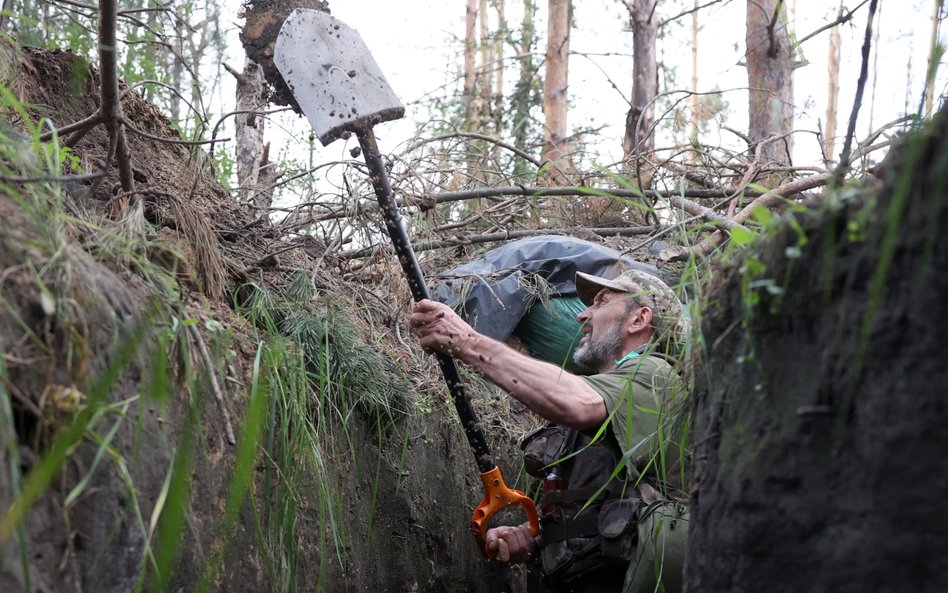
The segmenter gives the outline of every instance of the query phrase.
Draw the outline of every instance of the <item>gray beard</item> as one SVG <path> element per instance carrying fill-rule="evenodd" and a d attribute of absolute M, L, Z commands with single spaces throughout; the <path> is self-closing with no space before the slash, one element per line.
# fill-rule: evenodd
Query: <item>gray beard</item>
<path fill-rule="evenodd" d="M 598 372 L 607 367 L 607 363 L 612 363 L 615 355 L 622 345 L 619 328 L 617 325 L 612 331 L 595 341 L 588 339 L 574 350 L 573 359 L 577 364 Z"/>

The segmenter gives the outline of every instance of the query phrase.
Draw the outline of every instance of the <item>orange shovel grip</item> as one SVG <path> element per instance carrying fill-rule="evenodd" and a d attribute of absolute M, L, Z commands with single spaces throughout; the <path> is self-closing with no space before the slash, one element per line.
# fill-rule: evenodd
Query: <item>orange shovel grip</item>
<path fill-rule="evenodd" d="M 501 510 L 510 506 L 517 505 L 522 507 L 528 518 L 530 532 L 535 538 L 539 533 L 539 522 L 537 513 L 533 500 L 522 492 L 518 490 L 509 488 L 505 483 L 497 466 L 490 470 L 480 474 L 485 489 L 483 498 L 473 514 L 471 521 L 471 528 L 481 553 L 488 558 L 493 557 L 486 548 L 486 536 L 490 522 L 494 515 Z"/>

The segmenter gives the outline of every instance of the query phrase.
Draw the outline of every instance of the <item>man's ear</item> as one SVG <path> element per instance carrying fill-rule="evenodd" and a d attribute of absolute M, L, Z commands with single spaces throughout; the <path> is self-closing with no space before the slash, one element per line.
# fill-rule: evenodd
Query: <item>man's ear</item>
<path fill-rule="evenodd" d="M 643 329 L 651 327 L 651 323 L 653 318 L 652 310 L 648 307 L 640 307 L 631 314 L 629 318 L 630 325 L 629 328 L 629 333 L 633 333 Z"/>

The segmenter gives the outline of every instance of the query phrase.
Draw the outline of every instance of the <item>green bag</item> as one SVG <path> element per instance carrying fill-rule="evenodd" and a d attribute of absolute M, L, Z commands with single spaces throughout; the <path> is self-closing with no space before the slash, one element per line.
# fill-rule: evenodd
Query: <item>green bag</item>
<path fill-rule="evenodd" d="M 587 374 L 591 371 L 575 364 L 572 359 L 573 350 L 578 344 L 582 336 L 582 326 L 575 317 L 587 308 L 577 296 L 549 298 L 546 303 L 537 300 L 523 317 L 512 333 L 520 339 L 534 357 L 557 365 L 577 374 Z"/>

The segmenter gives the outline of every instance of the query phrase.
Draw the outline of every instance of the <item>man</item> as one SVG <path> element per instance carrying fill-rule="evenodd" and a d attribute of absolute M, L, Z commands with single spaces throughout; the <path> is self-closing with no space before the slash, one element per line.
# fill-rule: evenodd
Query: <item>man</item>
<path fill-rule="evenodd" d="M 574 355 L 575 361 L 598 372 L 585 378 L 563 371 L 560 367 L 528 357 L 477 332 L 444 304 L 426 300 L 416 304 L 410 321 L 423 347 L 445 353 L 469 365 L 544 418 L 581 436 L 583 446 L 573 445 L 571 453 L 591 450 L 590 443 L 618 447 L 615 462 L 620 472 L 609 472 L 592 488 L 581 488 L 585 505 L 572 500 L 571 514 L 586 513 L 595 492 L 610 488 L 613 496 L 634 499 L 628 570 L 618 576 L 598 567 L 574 574 L 562 566 L 545 575 L 544 585 L 554 590 L 575 591 L 621 590 L 627 593 L 655 591 L 659 580 L 665 592 L 680 591 L 688 512 L 673 496 L 675 452 L 671 432 L 674 404 L 679 394 L 679 379 L 666 358 L 685 335 L 681 303 L 667 285 L 655 276 L 631 269 L 611 280 L 582 273 L 576 275 L 577 295 L 589 307 L 578 315 L 584 334 Z M 538 565 L 536 555 L 545 563 L 553 556 L 552 540 L 593 534 L 542 523 L 540 538 L 534 539 L 526 525 L 493 527 L 487 534 L 487 547 L 499 562 Z M 574 472 L 595 464 L 581 461 L 570 466 L 556 460 L 542 467 L 553 475 L 559 467 Z M 588 436 L 605 426 L 606 440 Z M 561 492 L 549 500 L 570 501 L 572 497 Z M 617 476 L 624 468 L 626 481 L 616 488 Z M 576 549 L 564 554 L 575 563 Z M 550 537 L 555 530 L 568 534 L 558 538 Z"/>

